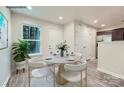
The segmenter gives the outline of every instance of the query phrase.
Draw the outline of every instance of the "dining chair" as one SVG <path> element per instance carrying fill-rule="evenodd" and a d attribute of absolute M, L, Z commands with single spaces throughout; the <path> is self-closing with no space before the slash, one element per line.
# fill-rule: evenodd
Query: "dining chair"
<path fill-rule="evenodd" d="M 55 88 L 56 85 L 56 75 L 58 72 L 58 64 L 53 63 L 49 62 L 45 63 L 50 67 L 50 69 L 53 74 L 53 84 Z M 52 68 L 51 69 L 51 67 L 52 67 Z"/>
<path fill-rule="evenodd" d="M 64 67 L 65 71 L 62 73 L 62 77 L 68 81 L 73 82 L 79 82 L 80 80 L 80 85 L 82 88 L 82 83 L 83 79 L 85 82 L 85 86 L 87 86 L 87 65 L 86 61 L 84 62 L 80 62 L 79 64 L 79 62 L 75 64 L 65 64 Z"/>
<path fill-rule="evenodd" d="M 31 82 L 31 78 L 39 78 L 37 79 L 42 78 L 46 78 L 47 80 L 48 75 L 49 77 L 51 72 L 46 63 L 43 63 L 45 62 L 41 59 L 34 57 L 36 58 L 29 59 L 28 66 L 28 85 L 30 88 Z"/>
<path fill-rule="evenodd" d="M 81 53 L 75 53 L 75 61 L 79 61 L 83 58 Z"/>

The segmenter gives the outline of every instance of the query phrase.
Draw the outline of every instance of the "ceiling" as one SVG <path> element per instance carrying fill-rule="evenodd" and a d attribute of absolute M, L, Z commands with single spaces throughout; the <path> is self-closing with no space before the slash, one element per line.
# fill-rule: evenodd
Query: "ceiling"
<path fill-rule="evenodd" d="M 124 6 L 34 6 L 33 5 L 32 10 L 30 10 L 26 8 L 13 8 L 11 9 L 13 12 L 20 13 L 31 16 L 35 17 L 48 21 L 53 22 L 59 24 L 65 24 L 74 20 L 79 20 L 94 27 L 99 28 L 105 28 L 111 26 L 122 24 L 124 23 L 120 21 L 123 20 L 124 20 Z M 63 16 L 63 20 L 59 20 L 58 17 L 59 16 Z M 98 20 L 98 23 L 96 23 L 92 22 L 96 19 Z M 105 24 L 106 25 L 105 27 L 101 27 L 101 24 Z"/>

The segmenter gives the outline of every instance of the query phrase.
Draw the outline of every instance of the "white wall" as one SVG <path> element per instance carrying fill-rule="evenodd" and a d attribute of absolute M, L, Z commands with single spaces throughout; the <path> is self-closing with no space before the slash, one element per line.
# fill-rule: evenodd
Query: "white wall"
<path fill-rule="evenodd" d="M 62 41 L 63 41 L 63 27 L 59 27 L 53 26 L 50 25 L 48 28 L 48 36 L 49 40 L 48 43 L 51 47 L 53 51 L 56 50 L 56 45 Z"/>
<path fill-rule="evenodd" d="M 7 81 L 10 75 L 11 71 L 10 69 L 11 65 L 11 58 L 10 54 L 11 44 L 11 15 L 9 10 L 4 7 L 0 7 L 0 12 L 2 12 L 7 19 L 8 21 L 8 48 L 0 50 L 0 86 L 4 86 L 2 85 L 8 82 Z"/>
<path fill-rule="evenodd" d="M 98 70 L 102 71 L 103 72 L 107 73 L 120 78 L 124 79 L 124 41 L 113 41 L 115 42 L 107 43 L 99 43 L 98 48 Z"/>
<path fill-rule="evenodd" d="M 64 25 L 64 40 L 66 40 L 68 45 L 69 45 L 69 50 L 73 52 L 74 52 L 74 32 L 75 34 L 74 26 L 74 22 L 71 22 Z"/>
<path fill-rule="evenodd" d="M 21 38 L 21 25 L 24 23 L 30 24 L 38 26 L 40 26 L 43 30 L 41 34 L 41 46 L 42 46 L 41 48 L 43 55 L 47 55 L 45 54 L 48 53 L 48 50 L 50 43 L 52 47 L 54 50 L 55 45 L 58 41 L 63 40 L 63 26 L 61 25 L 55 24 L 42 20 L 28 16 L 22 15 L 23 14 L 12 13 L 12 40 L 13 42 L 17 40 L 19 38 Z"/>
<path fill-rule="evenodd" d="M 90 40 L 90 59 L 96 59 L 96 34 L 97 30 L 93 28 L 89 28 Z"/>

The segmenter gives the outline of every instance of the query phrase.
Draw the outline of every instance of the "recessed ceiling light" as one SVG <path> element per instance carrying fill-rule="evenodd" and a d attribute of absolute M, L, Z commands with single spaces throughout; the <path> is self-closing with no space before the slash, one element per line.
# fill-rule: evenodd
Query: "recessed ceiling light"
<path fill-rule="evenodd" d="M 97 18 L 95 21 L 94 19 L 94 23 L 98 23 L 98 22 Z"/>
<path fill-rule="evenodd" d="M 63 20 L 63 17 L 61 16 L 58 17 L 59 20 Z"/>
<path fill-rule="evenodd" d="M 106 26 L 104 25 L 106 24 L 101 24 L 102 27 Z"/>
<path fill-rule="evenodd" d="M 31 6 L 27 6 L 27 9 L 31 10 L 33 8 Z"/>

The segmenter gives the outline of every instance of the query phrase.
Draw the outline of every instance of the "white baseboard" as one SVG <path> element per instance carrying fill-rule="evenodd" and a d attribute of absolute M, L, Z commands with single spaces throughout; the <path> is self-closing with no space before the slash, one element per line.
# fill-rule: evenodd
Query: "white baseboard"
<path fill-rule="evenodd" d="M 97 59 L 95 57 L 91 57 L 90 60 L 92 61 Z"/>
<path fill-rule="evenodd" d="M 9 74 L 3 84 L 2 87 L 6 87 L 7 84 L 10 78 L 11 74 Z"/>
<path fill-rule="evenodd" d="M 107 74 L 109 74 L 118 78 L 123 79 L 124 79 L 124 76 L 122 75 L 117 74 L 103 69 L 97 68 L 98 71 L 103 72 Z"/>

